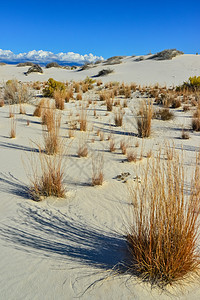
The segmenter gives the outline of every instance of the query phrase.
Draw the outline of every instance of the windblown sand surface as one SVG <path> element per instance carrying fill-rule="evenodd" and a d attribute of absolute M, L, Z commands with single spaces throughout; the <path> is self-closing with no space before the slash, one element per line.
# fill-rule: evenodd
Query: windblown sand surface
<path fill-rule="evenodd" d="M 168 121 L 153 120 L 151 137 L 143 140 L 137 137 L 136 122 L 135 118 L 142 98 L 136 91 L 128 101 L 128 107 L 124 109 L 125 113 L 122 127 L 115 127 L 113 113 L 107 113 L 106 106 L 101 104 L 94 89 L 83 95 L 83 101 L 92 100 L 98 103 L 88 106 L 88 130 L 85 134 L 77 130 L 73 139 L 68 139 L 68 124 L 69 118 L 76 118 L 76 114 L 81 110 L 76 100 L 65 104 L 65 109 L 62 113 L 61 133 L 64 138 L 66 151 L 65 182 L 67 190 L 66 199 L 60 199 L 48 198 L 40 202 L 30 200 L 26 189 L 29 184 L 28 175 L 31 175 L 31 170 L 28 166 L 33 148 L 37 148 L 36 144 L 42 140 L 42 129 L 39 118 L 33 117 L 34 105 L 25 104 L 26 115 L 19 115 L 19 107 L 15 106 L 14 113 L 17 119 L 17 134 L 15 139 L 9 139 L 10 124 L 8 104 L 0 108 L 0 159 L 1 163 L 0 176 L 0 231 L 1 235 L 0 248 L 1 257 L 0 264 L 0 299 L 83 299 L 170 299 L 174 294 L 182 299 L 200 299 L 200 288 L 198 282 L 192 282 L 183 287 L 178 286 L 162 292 L 156 288 L 152 290 L 149 284 L 142 283 L 135 277 L 129 273 L 125 267 L 128 255 L 125 237 L 130 219 L 130 208 L 127 185 L 134 184 L 137 168 L 146 163 L 148 151 L 152 149 L 154 154 L 167 142 L 174 144 L 174 148 L 179 151 L 183 149 L 188 180 L 189 181 L 195 162 L 196 153 L 199 149 L 199 133 L 190 132 L 190 139 L 184 140 L 180 139 L 182 128 L 190 129 L 193 109 L 184 113 L 182 107 L 174 109 L 175 119 Z M 44 81 L 51 77 L 61 81 L 73 80 L 78 81 L 97 74 L 101 69 L 109 67 L 115 71 L 107 76 L 100 78 L 103 82 L 117 81 L 129 83 L 134 82 L 141 85 L 159 84 L 169 86 L 181 84 L 191 76 L 200 75 L 200 56 L 190 55 L 183 55 L 168 61 L 159 61 L 147 60 L 135 63 L 135 58 L 126 57 L 120 65 L 105 66 L 101 64 L 96 67 L 84 71 L 57 69 L 44 69 L 44 75 L 37 74 L 23 75 L 29 67 L 0 66 L 0 80 L 2 84 L 10 79 L 16 79 L 23 82 L 36 81 Z M 104 154 L 104 184 L 99 187 L 91 187 L 92 165 L 92 156 L 96 150 Z M 120 141 L 125 138 L 129 143 L 131 148 L 135 149 L 138 157 L 142 156 L 142 160 L 135 163 L 129 163 L 119 149 Z M 78 158 L 77 153 L 79 142 L 84 135 L 87 139 L 89 153 L 87 158 Z M 109 135 L 115 140 L 116 149 L 112 154 L 109 150 Z M 130 172 L 126 182 L 115 178 L 123 172 Z M 104 132 L 104 140 L 100 141 L 97 130 Z M 38 98 L 34 97 L 33 104 L 38 102 Z M 96 108 L 97 116 L 93 116 Z M 27 119 L 31 123 L 27 127 Z M 140 147 L 134 147 L 138 142 Z"/>

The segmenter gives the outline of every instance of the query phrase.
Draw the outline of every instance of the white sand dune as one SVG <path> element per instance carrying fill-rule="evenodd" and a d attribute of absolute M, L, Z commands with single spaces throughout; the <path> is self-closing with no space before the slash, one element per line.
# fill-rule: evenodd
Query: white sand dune
<path fill-rule="evenodd" d="M 159 120 L 153 120 L 151 137 L 143 141 L 136 136 L 136 122 L 133 116 L 137 112 L 138 104 L 141 99 L 132 97 L 128 102 L 128 108 L 125 108 L 124 125 L 120 127 L 114 127 L 113 113 L 107 114 L 106 107 L 96 104 L 97 118 L 93 117 L 93 105 L 88 108 L 88 121 L 90 130 L 88 134 L 88 142 L 89 154 L 87 158 L 78 158 L 76 154 L 81 133 L 77 132 L 73 142 L 67 137 L 67 122 L 70 111 L 74 117 L 80 108 L 76 107 L 76 103 L 67 103 L 62 114 L 61 133 L 64 138 L 67 151 L 65 173 L 65 182 L 67 190 L 66 199 L 59 199 L 49 198 L 37 203 L 29 199 L 27 192 L 29 181 L 27 175 L 31 175 L 31 170 L 27 166 L 32 153 L 32 147 L 36 147 L 33 142 L 39 142 L 42 138 L 42 129 L 40 123 L 40 119 L 32 116 L 34 105 L 25 104 L 27 115 L 20 115 L 18 106 L 14 107 L 17 120 L 17 134 L 15 139 L 9 139 L 10 122 L 8 105 L 0 108 L 0 159 L 1 163 L 0 174 L 0 251 L 1 255 L 0 264 L 0 300 L 33 299 L 109 299 L 171 299 L 175 294 L 181 299 L 200 299 L 200 288 L 197 281 L 185 286 L 170 288 L 162 292 L 156 288 L 152 290 L 149 284 L 141 283 L 135 276 L 131 276 L 124 267 L 128 254 L 124 235 L 129 222 L 130 205 L 128 196 L 127 183 L 117 180 L 115 176 L 128 171 L 131 175 L 129 180 L 133 185 L 138 165 L 147 163 L 145 156 L 151 148 L 155 153 L 165 141 L 173 142 L 176 150 L 184 150 L 185 161 L 189 175 L 194 166 L 196 153 L 199 149 L 199 133 L 191 132 L 189 140 L 180 140 L 182 127 L 190 128 L 191 118 L 193 111 L 184 113 L 181 108 L 174 110 L 175 116 L 174 120 L 164 122 Z M 135 82 L 142 85 L 159 83 L 168 86 L 180 84 L 191 76 L 200 75 L 200 56 L 190 55 L 182 55 L 170 61 L 160 61 L 146 60 L 139 62 L 134 62 L 135 58 L 129 57 L 123 59 L 123 64 L 108 66 L 100 65 L 94 68 L 83 71 L 72 71 L 54 68 L 45 70 L 43 75 L 36 74 L 24 75 L 29 67 L 19 67 L 8 65 L 0 66 L 0 79 L 1 83 L 13 78 L 24 82 L 33 81 L 44 81 L 51 77 L 60 81 L 85 79 L 86 76 L 95 76 L 101 69 L 110 67 L 115 71 L 111 74 L 101 78 L 103 82 L 114 81 Z M 97 149 L 104 154 L 104 173 L 105 181 L 102 187 L 94 187 L 90 186 L 92 171 L 92 155 Z M 137 164 L 127 162 L 119 149 L 120 142 L 126 136 L 133 148 L 137 141 L 140 147 L 136 148 L 138 156 L 143 152 L 144 159 Z M 117 148 L 114 153 L 109 153 L 109 142 L 107 138 L 111 131 Z M 91 91 L 84 96 L 84 100 L 95 99 L 96 95 Z M 104 134 L 105 140 L 100 142 L 96 132 L 100 129 Z M 27 119 L 31 123 L 27 127 Z"/>

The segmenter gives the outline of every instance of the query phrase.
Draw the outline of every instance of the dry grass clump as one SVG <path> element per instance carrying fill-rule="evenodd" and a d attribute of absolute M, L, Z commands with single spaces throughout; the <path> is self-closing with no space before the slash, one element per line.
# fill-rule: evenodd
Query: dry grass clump
<path fill-rule="evenodd" d="M 21 103 L 20 105 L 20 109 L 19 113 L 22 114 L 26 114 L 26 112 L 25 108 Z"/>
<path fill-rule="evenodd" d="M 108 96 L 106 99 L 107 112 L 108 111 L 112 111 L 113 107 L 113 99 L 112 98 Z"/>
<path fill-rule="evenodd" d="M 82 94 L 80 93 L 78 93 L 76 97 L 77 100 L 82 100 Z"/>
<path fill-rule="evenodd" d="M 190 110 L 190 106 L 188 105 L 184 105 L 183 108 L 184 113 L 185 112 Z"/>
<path fill-rule="evenodd" d="M 32 89 L 39 90 L 41 89 L 41 83 L 39 81 L 35 81 L 37 82 L 34 82 L 32 86 L 34 88 Z"/>
<path fill-rule="evenodd" d="M 131 149 L 130 149 L 126 151 L 128 152 L 126 154 L 127 158 L 127 161 L 130 162 L 136 162 L 137 160 L 137 152 L 135 150 Z"/>
<path fill-rule="evenodd" d="M 10 134 L 10 138 L 16 138 L 16 120 L 13 116 L 13 118 L 11 118 L 11 127 Z"/>
<path fill-rule="evenodd" d="M 87 114 L 86 107 L 85 109 L 83 105 L 82 107 L 79 119 L 80 127 L 80 131 L 86 131 L 87 129 Z"/>
<path fill-rule="evenodd" d="M 127 149 L 129 145 L 125 140 L 121 140 L 120 143 L 120 148 L 122 152 L 123 156 L 124 155 L 127 153 Z"/>
<path fill-rule="evenodd" d="M 80 91 L 80 85 L 77 81 L 74 85 L 74 87 L 75 93 L 79 93 Z"/>
<path fill-rule="evenodd" d="M 61 120 L 61 115 L 57 113 L 54 107 L 48 107 L 50 108 L 46 109 L 45 114 L 42 116 L 45 116 L 45 121 L 42 126 L 43 126 L 43 133 L 44 145 L 45 153 L 49 155 L 52 155 L 57 153 L 62 152 L 62 144 L 61 139 L 59 134 L 60 130 Z"/>
<path fill-rule="evenodd" d="M 87 157 L 88 153 L 88 150 L 87 143 L 86 139 L 82 136 L 79 141 L 79 145 L 78 149 L 77 154 L 79 157 Z"/>
<path fill-rule="evenodd" d="M 50 156 L 43 153 L 40 148 L 39 156 L 39 160 L 37 158 L 37 161 L 31 160 L 31 166 L 33 173 L 31 177 L 29 176 L 31 184 L 29 191 L 31 198 L 36 201 L 40 201 L 47 197 L 52 196 L 62 198 L 65 196 L 65 188 L 63 182 L 64 178 L 63 155 L 58 155 Z M 38 166 L 38 161 L 39 161 L 39 169 Z"/>
<path fill-rule="evenodd" d="M 181 105 L 181 100 L 179 99 L 174 98 L 171 105 L 172 108 L 179 108 Z"/>
<path fill-rule="evenodd" d="M 34 111 L 33 116 L 40 117 L 42 116 L 42 112 L 45 106 L 46 102 L 46 101 L 44 98 L 42 99 L 41 100 Z"/>
<path fill-rule="evenodd" d="M 192 129 L 195 131 L 200 131 L 200 109 L 199 106 L 193 115 L 192 122 Z"/>
<path fill-rule="evenodd" d="M 104 176 L 103 171 L 104 162 L 104 158 L 102 154 L 98 153 L 99 154 L 93 155 L 92 160 L 92 184 L 93 186 L 98 185 L 102 185 L 103 183 Z"/>
<path fill-rule="evenodd" d="M 123 121 L 124 111 L 121 109 L 120 109 L 116 111 L 115 110 L 114 117 L 115 126 L 120 127 L 122 126 Z"/>
<path fill-rule="evenodd" d="M 182 129 L 181 138 L 182 139 L 189 139 L 190 137 L 189 132 L 184 129 Z"/>
<path fill-rule="evenodd" d="M 110 142 L 109 147 L 110 152 L 114 152 L 116 150 L 115 143 L 114 139 L 112 138 L 110 138 Z"/>
<path fill-rule="evenodd" d="M 16 80 L 8 80 L 5 85 L 4 90 L 4 98 L 7 103 L 11 104 L 15 104 L 26 103 L 30 102 L 31 98 L 32 98 L 32 94 L 26 84 L 20 83 Z"/>
<path fill-rule="evenodd" d="M 64 90 L 55 90 L 53 96 L 55 100 L 55 106 L 57 109 L 64 110 L 65 99 L 66 93 Z"/>
<path fill-rule="evenodd" d="M 145 137 L 149 137 L 151 132 L 151 121 L 153 112 L 153 108 L 152 103 L 147 103 L 149 104 L 143 102 L 140 107 L 140 113 L 139 111 L 140 116 L 137 119 L 137 124 L 138 136 L 143 138 Z"/>
<path fill-rule="evenodd" d="M 144 280 L 148 280 L 152 285 L 156 284 L 162 287 L 173 283 L 183 279 L 190 273 L 195 273 L 199 268 L 199 254 L 196 247 L 198 234 L 198 220 L 200 208 L 199 167 L 197 162 L 195 175 L 191 182 L 190 193 L 185 193 L 185 182 L 183 166 L 183 162 L 176 153 L 175 159 L 167 161 L 159 158 L 148 160 L 145 168 L 143 169 L 141 183 L 138 179 L 135 186 L 130 188 L 130 193 L 132 206 L 131 211 L 133 216 L 127 237 L 128 246 L 132 260 L 131 267 L 134 273 L 137 271 L 138 275 Z"/>
<path fill-rule="evenodd" d="M 173 111 L 172 113 L 169 109 L 170 108 L 162 108 L 158 110 L 155 114 L 155 118 L 158 119 L 165 121 L 170 120 L 172 120 L 174 117 Z"/>

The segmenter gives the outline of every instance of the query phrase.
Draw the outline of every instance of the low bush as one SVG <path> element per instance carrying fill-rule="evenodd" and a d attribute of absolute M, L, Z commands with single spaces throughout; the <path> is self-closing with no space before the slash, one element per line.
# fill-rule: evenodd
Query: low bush
<path fill-rule="evenodd" d="M 47 82 L 47 86 L 43 89 L 43 93 L 44 97 L 53 97 L 55 91 L 63 91 L 64 93 L 65 89 L 65 84 L 61 82 L 57 81 L 52 78 L 49 78 Z"/>

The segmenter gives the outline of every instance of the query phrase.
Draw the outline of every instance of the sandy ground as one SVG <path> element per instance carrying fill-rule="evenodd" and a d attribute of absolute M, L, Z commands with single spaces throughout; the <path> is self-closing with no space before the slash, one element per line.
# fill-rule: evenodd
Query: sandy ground
<path fill-rule="evenodd" d="M 10 123 L 8 106 L 0 107 L 0 159 L 1 163 L 0 176 L 0 231 L 1 235 L 0 246 L 1 259 L 0 264 L 0 299 L 99 299 L 170 299 L 176 297 L 183 299 L 200 299 L 200 288 L 198 281 L 161 291 L 157 288 L 151 289 L 149 284 L 142 283 L 135 277 L 121 271 L 121 267 L 127 257 L 127 250 L 125 238 L 126 230 L 130 221 L 129 217 L 130 209 L 127 184 L 134 184 L 137 168 L 141 165 L 146 163 L 146 155 L 151 148 L 154 154 L 166 142 L 173 143 L 176 150 L 184 149 L 185 164 L 189 178 L 195 163 L 195 156 L 199 148 L 199 133 L 190 132 L 190 139 L 185 141 L 180 138 L 182 128 L 190 128 L 192 111 L 184 112 L 181 107 L 174 110 L 175 118 L 169 121 L 152 120 L 152 137 L 142 140 L 137 137 L 136 122 L 134 115 L 141 99 L 134 94 L 128 101 L 128 106 L 125 110 L 124 122 L 122 127 L 115 127 L 113 113 L 107 114 L 106 107 L 98 101 L 95 106 L 97 117 L 93 117 L 94 109 L 93 103 L 88 107 L 88 130 L 86 134 L 77 131 L 74 139 L 68 139 L 68 122 L 70 113 L 75 117 L 80 108 L 76 102 L 67 103 L 62 114 L 61 133 L 64 139 L 66 151 L 65 169 L 66 199 L 59 199 L 49 198 L 39 202 L 30 201 L 25 189 L 29 184 L 28 176 L 32 174 L 29 167 L 30 157 L 34 154 L 38 160 L 38 153 L 32 154 L 32 148 L 36 147 L 34 143 L 42 140 L 42 130 L 39 118 L 32 116 L 34 105 L 25 105 L 26 115 L 19 115 L 19 107 L 15 106 L 15 114 L 17 121 L 17 134 L 15 139 L 9 139 Z M 135 62 L 132 57 L 125 58 L 122 64 L 110 66 L 116 72 L 100 79 L 104 82 L 110 81 L 135 82 L 142 85 L 160 83 L 168 86 L 180 84 L 190 76 L 199 75 L 200 65 L 200 56 L 190 55 L 184 55 L 169 61 L 147 61 Z M 102 65 L 86 71 L 67 71 L 53 68 L 45 71 L 44 75 L 34 74 L 27 76 L 23 74 L 27 67 L 21 68 L 7 65 L 0 67 L 0 79 L 2 83 L 13 78 L 23 81 L 43 81 L 51 77 L 57 80 L 65 81 L 73 79 L 77 81 L 96 74 L 102 69 Z M 92 157 L 97 150 L 104 155 L 104 184 L 100 187 L 91 187 L 92 165 Z M 139 158 L 142 152 L 142 160 L 135 163 L 128 163 L 119 148 L 120 142 L 124 138 L 128 140 L 131 148 L 135 149 Z M 77 151 L 80 139 L 84 134 L 87 139 L 89 153 L 87 158 L 78 158 Z M 108 138 L 111 134 L 116 144 L 116 149 L 114 153 L 109 152 L 109 143 Z M 128 182 L 117 180 L 116 176 L 124 172 L 130 172 Z M 84 96 L 83 100 L 96 99 L 97 95 L 92 90 Z M 104 133 L 104 141 L 99 141 L 98 130 Z M 27 127 L 27 119 L 31 123 Z M 139 142 L 139 147 L 134 147 Z"/>

